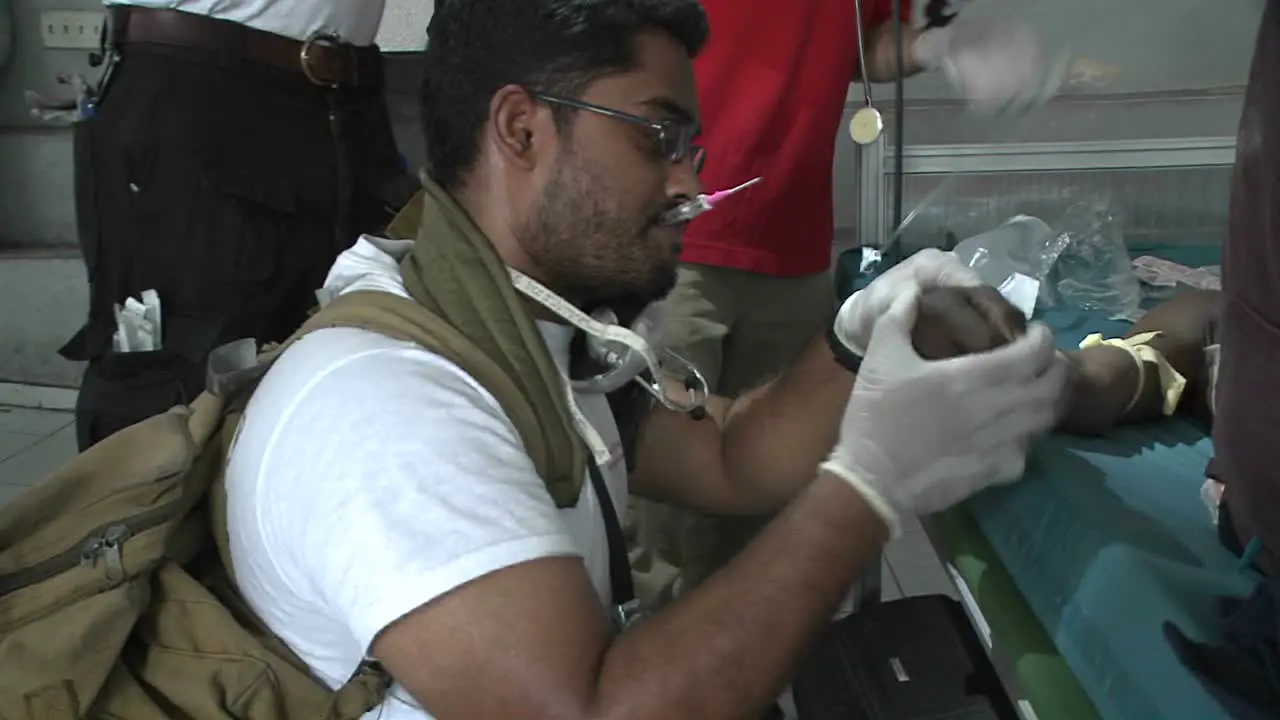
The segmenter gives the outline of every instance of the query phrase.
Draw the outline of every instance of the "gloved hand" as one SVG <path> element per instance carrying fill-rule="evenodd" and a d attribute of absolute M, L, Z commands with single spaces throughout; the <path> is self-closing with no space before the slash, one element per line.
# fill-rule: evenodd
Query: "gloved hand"
<path fill-rule="evenodd" d="M 881 516 L 894 537 L 899 533 L 902 514 L 927 514 L 940 511 L 989 486 L 1011 482 L 1022 476 L 1030 438 L 1053 427 L 1066 378 L 1065 364 L 1056 361 L 1052 335 L 1046 326 L 1034 322 L 1023 336 L 994 351 L 937 361 L 924 361 L 913 348 L 911 337 L 920 299 L 919 291 L 909 290 L 896 297 L 891 306 L 877 321 L 840 428 L 838 443 L 822 469 L 850 483 Z"/>
<path fill-rule="evenodd" d="M 1044 103 L 1056 93 L 1067 72 L 1067 55 L 1051 57 L 1047 55 L 1037 33 L 1028 26 L 1006 21 L 961 15 L 945 27 L 928 29 L 922 32 L 912 48 L 914 56 L 925 69 L 941 69 L 951 84 L 974 112 L 991 115 L 1016 114 Z"/>
<path fill-rule="evenodd" d="M 948 287 L 983 287 L 984 283 L 975 271 L 965 265 L 952 253 L 934 249 L 923 249 L 878 277 L 865 288 L 846 299 L 838 312 L 833 329 L 836 338 L 852 352 L 860 356 L 865 356 L 872 329 L 878 318 L 885 313 L 896 298 L 905 294 L 921 294 L 926 290 Z"/>

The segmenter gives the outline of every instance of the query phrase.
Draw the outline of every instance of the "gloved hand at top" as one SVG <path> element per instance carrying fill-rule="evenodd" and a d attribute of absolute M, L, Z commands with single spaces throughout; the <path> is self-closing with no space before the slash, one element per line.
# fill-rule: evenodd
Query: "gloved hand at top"
<path fill-rule="evenodd" d="M 924 29 L 912 47 L 914 57 L 926 70 L 940 69 L 972 111 L 990 115 L 1016 114 L 1045 103 L 1057 92 L 1067 72 L 1067 56 L 1049 56 L 1036 32 L 1028 26 L 1009 21 L 976 17 L 961 13 L 948 26 Z"/>
<path fill-rule="evenodd" d="M 994 350 L 936 361 L 924 360 L 913 347 L 912 334 L 917 321 L 921 291 L 904 280 L 904 288 L 876 318 L 834 450 L 821 469 L 848 482 L 882 518 L 893 536 L 900 532 L 900 517 L 905 514 L 926 514 L 942 510 L 991 485 L 1011 482 L 1022 476 L 1029 439 L 1053 427 L 1066 380 L 1066 367 L 1056 360 L 1052 334 L 1043 324 L 1033 323 L 1022 336 Z"/>

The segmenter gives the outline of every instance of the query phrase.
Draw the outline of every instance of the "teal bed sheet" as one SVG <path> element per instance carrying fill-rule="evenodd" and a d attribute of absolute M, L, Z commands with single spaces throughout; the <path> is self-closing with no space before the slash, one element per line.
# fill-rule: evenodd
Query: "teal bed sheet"
<path fill-rule="evenodd" d="M 1142 718 L 1205 720 L 1224 716 L 1220 708 L 1177 660 L 1161 632 L 1162 623 L 1173 622 L 1194 639 L 1211 640 L 1216 636 L 1215 596 L 1247 594 L 1257 578 L 1239 571 L 1237 560 L 1221 546 L 1199 492 L 1212 451 L 1211 441 L 1191 423 L 1176 418 L 1118 429 L 1102 439 L 1081 439 L 1053 435 L 1036 444 L 1023 482 L 973 498 L 963 510 L 973 522 L 1103 718 L 1122 720 Z M 1060 347 L 1073 349 L 1088 332 L 1122 335 L 1127 325 L 1077 311 L 1052 310 L 1041 315 L 1056 331 Z M 1175 247 L 1132 248 L 1133 255 L 1153 254 L 1192 266 L 1216 263 L 1217 248 Z"/>

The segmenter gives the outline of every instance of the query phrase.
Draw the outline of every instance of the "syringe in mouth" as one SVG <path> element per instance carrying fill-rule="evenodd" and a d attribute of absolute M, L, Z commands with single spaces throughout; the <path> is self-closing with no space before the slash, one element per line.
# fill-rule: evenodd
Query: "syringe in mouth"
<path fill-rule="evenodd" d="M 666 225 L 680 224 L 691 220 L 711 209 L 723 199 L 759 182 L 763 179 L 758 177 L 729 189 L 707 194 L 703 194 L 668 211 L 660 217 L 660 223 Z"/>

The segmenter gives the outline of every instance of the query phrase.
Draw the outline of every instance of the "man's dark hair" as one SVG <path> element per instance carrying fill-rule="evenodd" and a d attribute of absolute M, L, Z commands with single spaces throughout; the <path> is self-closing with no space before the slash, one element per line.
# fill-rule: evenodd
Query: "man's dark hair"
<path fill-rule="evenodd" d="M 701 50 L 708 33 L 707 17 L 697 0 L 440 0 L 430 22 L 420 103 L 429 177 L 445 188 L 454 188 L 477 160 L 480 130 L 487 121 L 492 95 L 505 85 L 516 84 L 543 94 L 575 97 L 592 81 L 636 68 L 636 36 L 644 30 L 656 30 L 669 34 L 693 56 Z M 557 108 L 557 122 L 563 127 L 569 117 Z"/>

